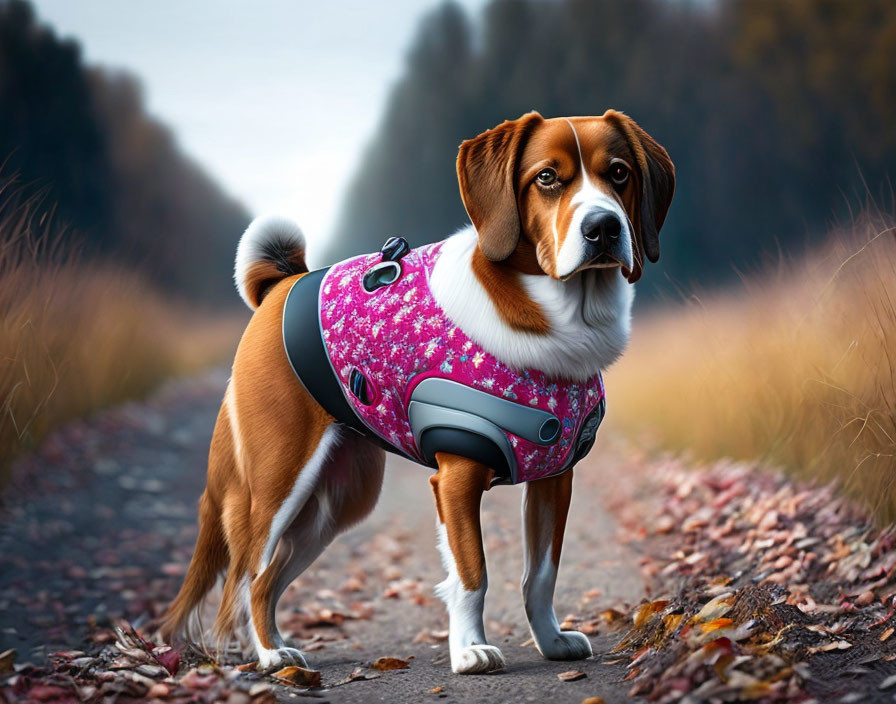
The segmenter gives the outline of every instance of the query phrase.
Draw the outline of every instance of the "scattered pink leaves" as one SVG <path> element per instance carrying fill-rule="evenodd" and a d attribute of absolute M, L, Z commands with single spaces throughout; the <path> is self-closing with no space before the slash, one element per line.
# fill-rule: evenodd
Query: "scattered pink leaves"
<path fill-rule="evenodd" d="M 693 700 L 732 700 L 803 701 L 810 695 L 823 699 L 875 688 L 896 669 L 896 647 L 890 639 L 896 627 L 896 526 L 883 530 L 873 528 L 868 517 L 829 487 L 808 487 L 752 466 L 721 463 L 704 470 L 689 469 L 679 460 L 652 464 L 649 478 L 630 480 L 613 499 L 626 539 L 644 542 L 642 568 L 651 591 L 663 598 L 643 602 L 632 610 L 631 627 L 615 650 L 629 654 L 630 695 L 665 702 L 689 694 Z M 579 616 L 580 623 L 596 616 Z"/>
<path fill-rule="evenodd" d="M 54 654 L 47 665 L 38 667 L 30 664 L 15 665 L 13 674 L 0 679 L 0 702 L 38 701 L 49 702 L 156 700 L 169 702 L 209 704 L 220 701 L 242 701 L 253 704 L 272 704 L 276 700 L 273 690 L 256 690 L 253 696 L 251 690 L 258 685 L 238 680 L 216 665 L 197 663 L 176 679 L 174 675 L 181 671 L 181 654 L 167 646 L 156 646 L 144 638 L 125 621 L 107 638 L 102 638 L 98 653 L 90 655 L 83 651 L 72 650 Z"/>

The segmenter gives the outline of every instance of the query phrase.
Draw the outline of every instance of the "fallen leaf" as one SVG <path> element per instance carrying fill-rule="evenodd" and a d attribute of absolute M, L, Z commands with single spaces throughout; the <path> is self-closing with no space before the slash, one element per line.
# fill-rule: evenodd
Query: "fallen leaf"
<path fill-rule="evenodd" d="M 158 678 L 167 677 L 169 673 L 164 667 L 153 665 L 143 664 L 135 668 L 135 672 L 141 675 L 152 678 Z"/>
<path fill-rule="evenodd" d="M 181 684 L 192 689 L 208 689 L 214 685 L 219 679 L 215 674 L 202 674 L 195 668 L 188 672 L 181 680 Z"/>
<path fill-rule="evenodd" d="M 47 685 L 38 685 L 31 688 L 28 692 L 29 697 L 33 700 L 40 701 L 49 701 L 62 698 L 66 698 L 71 696 L 71 691 L 60 687 Z"/>
<path fill-rule="evenodd" d="M 653 615 L 662 611 L 667 607 L 669 602 L 666 600 L 656 600 L 658 601 L 644 603 L 638 606 L 635 610 L 633 616 L 634 627 L 639 628 L 648 622 Z"/>
<path fill-rule="evenodd" d="M 603 621 L 607 625 L 613 627 L 619 627 L 623 625 L 626 618 L 624 613 L 614 608 L 603 610 L 599 615 L 599 619 Z"/>
<path fill-rule="evenodd" d="M 423 628 L 414 638 L 411 642 L 416 643 L 424 643 L 435 644 L 448 638 L 448 631 L 433 631 L 427 628 Z"/>
<path fill-rule="evenodd" d="M 326 627 L 339 626 L 343 624 L 346 618 L 345 614 L 331 610 L 333 609 L 324 608 L 315 613 L 309 614 L 304 623 L 305 628 L 320 627 Z"/>
<path fill-rule="evenodd" d="M 351 576 L 346 579 L 340 587 L 340 591 L 351 592 L 358 592 L 362 591 L 365 585 L 365 578 L 363 574 L 358 574 L 360 575 Z"/>
<path fill-rule="evenodd" d="M 691 619 L 695 623 L 701 623 L 718 619 L 725 615 L 731 609 L 734 602 L 734 595 L 727 593 L 714 598 L 709 602 Z"/>
<path fill-rule="evenodd" d="M 581 704 L 605 704 L 605 700 L 600 697 L 588 697 L 581 702 Z"/>
<path fill-rule="evenodd" d="M 836 650 L 845 650 L 853 647 L 852 644 L 844 640 L 830 642 L 821 646 L 808 648 L 807 652 L 811 653 L 824 652 L 828 652 Z"/>
<path fill-rule="evenodd" d="M 645 646 L 639 650 L 634 653 L 630 662 L 627 666 L 628 670 L 635 666 L 651 653 L 651 649 Z"/>
<path fill-rule="evenodd" d="M 13 672 L 13 666 L 17 657 L 17 651 L 14 649 L 9 649 L 0 654 L 0 674 L 3 674 Z"/>
<path fill-rule="evenodd" d="M 741 696 L 745 699 L 760 699 L 769 695 L 772 690 L 772 686 L 766 682 L 757 681 L 749 684 L 741 690 Z"/>
<path fill-rule="evenodd" d="M 180 653 L 172 648 L 162 649 L 164 648 L 157 648 L 152 651 L 154 656 L 160 665 L 172 676 L 176 675 L 180 668 Z"/>
<path fill-rule="evenodd" d="M 712 641 L 703 646 L 698 652 L 699 657 L 709 664 L 714 664 L 726 656 L 733 654 L 733 645 L 730 639 L 723 637 Z"/>
<path fill-rule="evenodd" d="M 429 694 L 435 694 L 439 693 L 443 691 L 443 687 L 441 686 L 437 686 L 429 690 Z"/>
<path fill-rule="evenodd" d="M 733 663 L 735 656 L 731 653 L 723 653 L 716 661 L 713 666 L 717 676 L 722 682 L 728 682 L 727 669 Z"/>
<path fill-rule="evenodd" d="M 579 618 L 575 616 L 570 614 L 560 623 L 560 627 L 561 631 L 578 630 L 579 622 Z"/>
<path fill-rule="evenodd" d="M 247 692 L 237 690 L 230 692 L 225 704 L 252 704 L 252 699 Z M 255 700 L 255 704 L 276 704 L 276 695 L 272 692 L 268 692 L 262 697 L 257 697 Z"/>
<path fill-rule="evenodd" d="M 676 631 L 683 618 L 683 614 L 668 614 L 663 617 L 663 624 L 666 635 L 670 635 Z"/>
<path fill-rule="evenodd" d="M 868 590 L 859 595 L 855 600 L 855 604 L 861 606 L 866 606 L 871 604 L 875 600 L 875 596 L 873 592 Z"/>
<path fill-rule="evenodd" d="M 81 650 L 67 650 L 65 651 L 57 651 L 53 656 L 57 658 L 69 660 L 85 656 L 85 652 Z"/>
<path fill-rule="evenodd" d="M 729 618 L 718 618 L 706 623 L 701 624 L 700 628 L 703 633 L 707 633 L 721 629 L 730 627 L 733 625 L 733 621 Z"/>
<path fill-rule="evenodd" d="M 409 666 L 409 661 L 391 657 L 380 657 L 377 660 L 370 664 L 370 668 L 385 671 L 401 669 L 407 669 Z"/>
<path fill-rule="evenodd" d="M 321 687 L 321 672 L 296 666 L 288 666 L 272 674 L 275 679 L 292 685 L 306 687 Z"/>
<path fill-rule="evenodd" d="M 362 681 L 375 679 L 381 676 L 379 674 L 366 672 L 363 668 L 356 668 L 351 674 L 344 679 L 336 683 L 336 686 L 347 684 L 356 681 Z"/>
<path fill-rule="evenodd" d="M 891 627 L 882 632 L 879 638 L 879 641 L 883 642 L 890 638 L 894 632 L 894 628 Z"/>
<path fill-rule="evenodd" d="M 882 690 L 887 689 L 895 685 L 896 685 L 896 675 L 891 675 L 885 679 L 879 684 L 878 688 Z"/>
<path fill-rule="evenodd" d="M 575 681 L 586 678 L 587 676 L 585 672 L 574 670 L 569 670 L 571 671 L 566 671 L 557 675 L 558 679 L 565 682 Z"/>

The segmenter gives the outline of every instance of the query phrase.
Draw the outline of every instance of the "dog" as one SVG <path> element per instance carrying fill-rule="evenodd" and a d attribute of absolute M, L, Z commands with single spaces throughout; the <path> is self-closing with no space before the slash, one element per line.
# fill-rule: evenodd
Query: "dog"
<path fill-rule="evenodd" d="M 245 627 L 262 668 L 306 663 L 302 653 L 284 642 L 275 623 L 275 606 L 287 586 L 313 563 L 335 536 L 366 517 L 376 505 L 383 478 L 386 447 L 436 468 L 430 480 L 436 503 L 438 544 L 448 576 L 436 589 L 448 608 L 451 668 L 456 674 L 498 670 L 506 664 L 501 651 L 487 642 L 482 621 L 487 581 L 479 513 L 481 495 L 495 483 L 524 482 L 523 531 L 525 563 L 521 594 L 535 644 L 545 659 L 570 660 L 591 656 L 591 644 L 583 633 L 560 630 L 552 603 L 572 487 L 573 465 L 590 448 L 603 399 L 601 372 L 622 354 L 629 337 L 633 286 L 647 261 L 659 260 L 659 234 L 675 189 L 674 167 L 666 151 L 627 115 L 611 110 L 598 117 L 544 118 L 534 111 L 462 143 L 456 160 L 460 194 L 472 224 L 442 242 L 413 252 L 393 241 L 380 254 L 349 260 L 340 279 L 324 278 L 303 294 L 303 281 L 310 281 L 301 229 L 285 219 L 263 218 L 251 223 L 238 245 L 235 274 L 238 291 L 254 312 L 239 345 L 210 446 L 207 485 L 199 503 L 199 530 L 195 550 L 182 586 L 162 622 L 161 636 L 196 638 L 194 613 L 221 575 L 226 576 L 214 631 L 225 640 Z M 321 345 L 316 322 L 287 324 L 290 306 L 315 306 L 313 291 L 320 296 L 321 316 L 347 305 L 368 305 L 368 299 L 348 292 L 356 268 L 370 300 L 402 306 L 386 324 L 428 335 L 425 319 L 451 328 L 418 350 L 420 359 L 442 353 L 441 367 L 431 366 L 411 395 L 414 410 L 404 415 L 407 387 L 395 392 L 376 388 L 382 376 L 335 361 L 334 346 L 363 312 L 344 314 L 323 333 L 340 394 L 323 404 L 311 389 L 317 381 L 293 368 L 305 354 L 289 352 L 290 345 Z M 506 387 L 500 399 L 478 371 L 477 359 L 511 377 L 507 384 L 531 383 L 532 409 Z M 392 399 L 402 432 L 371 431 L 370 418 Z M 460 399 L 453 409 L 440 406 L 445 395 L 414 396 L 432 379 Z M 451 361 L 464 361 L 468 385 L 440 377 Z M 423 295 L 436 313 L 414 316 L 415 296 Z M 393 275 L 414 288 L 391 290 Z M 544 437 L 526 438 L 534 422 Z M 500 420 L 485 417 L 493 406 Z M 365 331 L 358 345 L 375 335 Z M 452 431 L 425 434 L 434 427 Z"/>

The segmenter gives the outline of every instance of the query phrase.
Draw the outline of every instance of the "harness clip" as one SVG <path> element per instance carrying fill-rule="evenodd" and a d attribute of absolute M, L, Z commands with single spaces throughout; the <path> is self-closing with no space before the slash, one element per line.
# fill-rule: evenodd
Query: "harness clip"
<path fill-rule="evenodd" d="M 380 251 L 381 252 L 383 261 L 397 261 L 401 259 L 410 252 L 410 245 L 403 237 L 393 236 L 386 241 Z"/>

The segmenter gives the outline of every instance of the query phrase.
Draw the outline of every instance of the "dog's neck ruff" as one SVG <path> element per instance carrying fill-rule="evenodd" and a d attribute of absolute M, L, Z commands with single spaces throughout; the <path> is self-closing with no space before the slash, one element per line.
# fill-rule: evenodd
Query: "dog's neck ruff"
<path fill-rule="evenodd" d="M 583 382 L 610 366 L 624 351 L 630 334 L 630 314 L 634 290 L 617 269 L 593 269 L 582 271 L 564 282 L 545 275 L 518 274 L 518 278 L 528 298 L 541 310 L 550 327 L 546 335 L 515 329 L 504 323 L 494 302 L 476 275 L 472 261 L 478 242 L 477 232 L 469 226 L 444 241 L 429 279 L 430 288 L 437 302 L 448 317 L 482 348 L 515 369 L 536 368 L 551 376 L 559 376 L 572 381 Z"/>
<path fill-rule="evenodd" d="M 386 448 L 433 467 L 436 452 L 453 452 L 483 462 L 495 469 L 501 483 L 517 483 L 543 478 L 569 469 L 589 451 L 605 408 L 604 386 L 599 372 L 582 381 L 564 379 L 536 369 L 512 367 L 483 349 L 450 319 L 431 292 L 430 277 L 442 247 L 441 242 L 396 255 L 386 265 L 381 253 L 350 258 L 325 271 L 313 272 L 298 280 L 287 298 L 284 313 L 284 340 L 288 357 L 299 378 L 315 399 L 339 420 L 385 444 Z M 308 308 L 307 296 L 316 295 L 319 336 L 294 309 Z M 328 388 L 323 361 L 324 357 L 337 383 Z M 308 361 L 317 356 L 317 367 Z"/>

